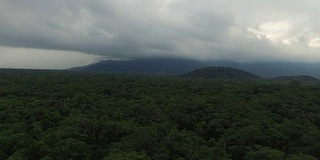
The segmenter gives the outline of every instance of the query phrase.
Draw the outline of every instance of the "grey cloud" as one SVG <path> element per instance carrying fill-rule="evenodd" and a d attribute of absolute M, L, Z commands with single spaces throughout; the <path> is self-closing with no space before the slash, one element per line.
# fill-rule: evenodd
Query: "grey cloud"
<path fill-rule="evenodd" d="M 319 2 L 312 0 L 307 2 L 283 0 L 279 1 L 267 1 L 259 2 L 251 0 L 238 1 L 224 0 L 206 0 L 202 1 L 180 0 L 139 0 L 135 1 L 105 0 L 70 0 L 66 1 L 56 0 L 0 0 L 0 45 L 4 46 L 34 48 L 82 52 L 91 54 L 117 58 L 130 58 L 160 56 L 166 56 L 185 57 L 197 59 L 227 59 L 245 61 L 252 60 L 297 59 L 301 57 L 300 51 L 307 49 L 311 39 L 317 45 L 316 36 L 319 32 L 315 29 L 309 34 L 298 35 L 306 28 L 313 27 L 319 24 L 314 18 L 318 12 L 314 8 Z M 276 41 L 269 38 L 274 35 L 273 25 L 293 17 L 295 19 L 289 22 L 296 27 L 292 27 Z M 248 32 L 248 28 L 255 28 L 261 34 L 260 39 L 252 32 Z M 298 45 L 286 46 L 280 41 L 284 39 Z M 261 29 L 261 25 L 270 23 L 271 28 Z M 314 49 L 304 57 L 310 60 L 310 55 L 318 50 Z M 299 42 L 289 41 L 296 38 Z M 292 56 L 296 58 L 287 58 Z"/>
<path fill-rule="evenodd" d="M 190 12 L 186 15 L 181 15 L 186 21 L 182 23 L 174 22 L 170 22 L 171 15 L 175 16 L 175 12 L 162 18 L 159 12 L 159 6 L 147 1 L 139 1 L 135 4 L 129 2 L 117 1 L 90 1 L 86 0 L 78 1 L 66 1 L 66 2 L 46 0 L 42 1 L 7 1 L 2 2 L 5 6 L 0 12 L 2 12 L 0 18 L 1 22 L 0 27 L 0 44 L 10 46 L 51 49 L 72 50 L 80 51 L 103 55 L 104 54 L 115 56 L 125 56 L 138 55 L 145 50 L 156 50 L 159 52 L 170 52 L 174 54 L 175 50 L 174 42 L 178 42 L 182 39 L 202 39 L 206 40 L 219 39 L 222 35 L 229 23 L 224 17 L 203 11 L 202 13 Z M 141 2 L 143 2 L 145 7 L 151 8 L 140 8 Z"/>

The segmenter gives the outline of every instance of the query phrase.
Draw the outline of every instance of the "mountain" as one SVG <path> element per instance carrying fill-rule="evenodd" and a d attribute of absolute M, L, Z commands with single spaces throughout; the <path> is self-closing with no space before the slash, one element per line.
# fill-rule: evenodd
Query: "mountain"
<path fill-rule="evenodd" d="M 154 74 L 182 74 L 195 69 L 207 66 L 206 62 L 196 61 L 197 60 L 177 59 L 136 59 L 138 60 L 119 61 L 111 60 L 101 61 L 97 63 L 86 66 L 72 68 L 72 70 L 76 70 L 89 71 L 98 72 L 119 73 L 131 73 Z"/>
<path fill-rule="evenodd" d="M 147 59 L 125 60 L 118 61 L 114 60 L 109 60 L 101 61 L 97 63 L 81 67 L 71 68 L 71 70 L 85 71 L 90 72 L 97 72 L 120 73 L 131 73 L 154 74 L 183 74 L 196 69 L 204 67 L 213 66 L 220 66 L 225 67 L 236 68 L 247 71 L 254 74 L 258 75 L 262 77 L 270 78 L 282 76 L 305 75 L 309 75 L 320 79 L 320 63 L 304 63 L 282 62 L 265 62 L 245 63 L 241 63 L 225 60 L 214 60 L 200 61 L 187 59 L 169 58 L 158 58 L 156 59 Z"/>
<path fill-rule="evenodd" d="M 227 67 L 232 67 L 242 69 L 255 74 L 259 75 L 263 77 L 269 78 L 283 76 L 307 75 L 314 76 L 312 77 L 320 78 L 320 63 L 304 63 L 284 62 L 256 62 L 254 63 L 238 63 L 235 65 L 229 66 Z"/>
<path fill-rule="evenodd" d="M 206 67 L 204 68 L 198 69 L 183 75 L 185 77 L 196 78 L 200 78 L 219 79 L 240 80 L 249 80 L 260 79 L 260 77 L 251 73 L 238 69 L 231 68 L 227 67 Z"/>
<path fill-rule="evenodd" d="M 320 80 L 314 77 L 306 75 L 299 75 L 297 76 L 284 76 L 273 78 L 270 80 L 281 82 L 291 81 L 306 82 L 319 82 Z"/>

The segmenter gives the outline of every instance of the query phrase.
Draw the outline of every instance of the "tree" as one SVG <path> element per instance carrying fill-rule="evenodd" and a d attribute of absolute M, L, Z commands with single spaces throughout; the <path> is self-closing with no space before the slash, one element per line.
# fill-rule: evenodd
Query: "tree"
<path fill-rule="evenodd" d="M 259 150 L 248 152 L 244 158 L 244 160 L 280 160 L 285 158 L 285 153 L 275 149 L 272 149 L 268 147 L 263 147 L 265 148 L 260 148 Z"/>

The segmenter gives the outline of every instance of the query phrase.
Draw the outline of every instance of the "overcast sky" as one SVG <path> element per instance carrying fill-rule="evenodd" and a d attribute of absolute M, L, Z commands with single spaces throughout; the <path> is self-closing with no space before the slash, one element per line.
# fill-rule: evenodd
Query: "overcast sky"
<path fill-rule="evenodd" d="M 241 62 L 272 61 L 284 61 L 320 63 L 320 0 L 270 0 L 266 1 L 258 0 L 0 0 L 0 67 L 5 68 L 11 67 L 26 68 L 65 68 L 93 63 L 102 59 L 130 59 L 146 57 L 180 57 L 200 60 L 217 59 L 226 59 Z"/>

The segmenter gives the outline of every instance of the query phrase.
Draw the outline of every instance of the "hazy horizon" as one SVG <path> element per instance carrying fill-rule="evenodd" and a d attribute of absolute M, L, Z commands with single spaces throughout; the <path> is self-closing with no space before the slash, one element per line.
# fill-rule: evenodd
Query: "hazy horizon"
<path fill-rule="evenodd" d="M 265 62 L 283 62 L 320 63 L 320 22 L 318 18 L 320 11 L 320 1 L 313 0 L 303 1 L 294 0 L 264 1 L 245 0 L 241 1 L 221 0 L 204 0 L 200 1 L 180 0 L 138 0 L 134 1 L 106 0 L 72 0 L 68 1 L 46 0 L 38 1 L 34 0 L 24 1 L 0 0 L 0 68 L 63 69 L 90 64 L 105 59 L 128 59 L 166 57 L 200 60 L 227 60 L 246 63 Z"/>

